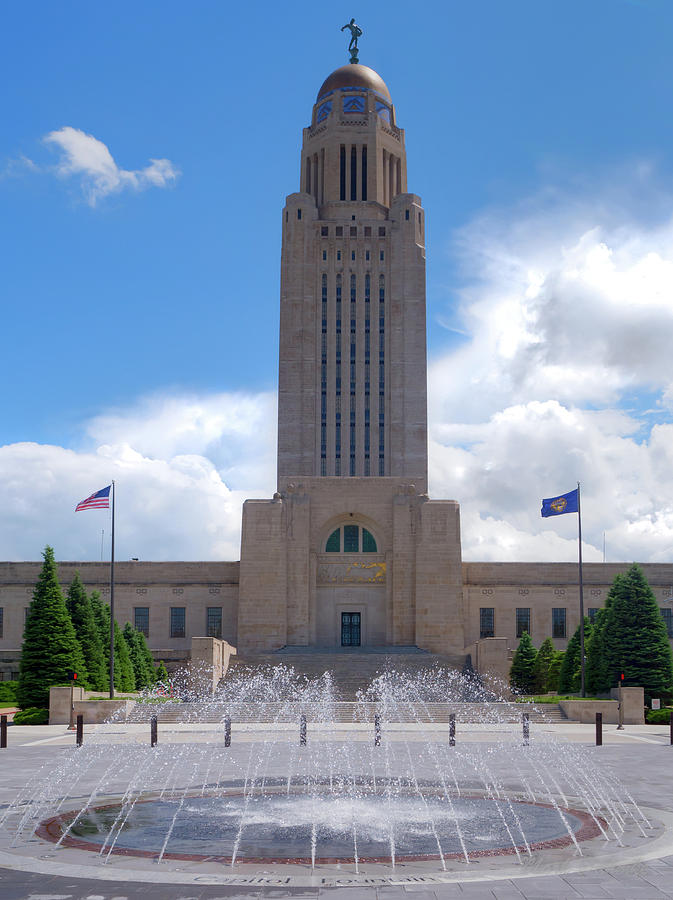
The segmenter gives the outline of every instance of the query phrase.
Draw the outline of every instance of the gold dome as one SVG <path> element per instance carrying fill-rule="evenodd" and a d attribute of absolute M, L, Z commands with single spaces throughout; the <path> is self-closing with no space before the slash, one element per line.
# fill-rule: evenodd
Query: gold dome
<path fill-rule="evenodd" d="M 359 64 L 347 64 L 337 69 L 328 76 L 318 92 L 317 100 L 334 89 L 351 87 L 368 89 L 374 91 L 390 101 L 391 97 L 385 82 L 372 68 Z"/>

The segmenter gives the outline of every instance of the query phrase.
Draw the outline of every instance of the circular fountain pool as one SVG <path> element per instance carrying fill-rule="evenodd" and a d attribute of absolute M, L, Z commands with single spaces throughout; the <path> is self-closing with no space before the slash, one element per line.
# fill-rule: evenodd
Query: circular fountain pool
<path fill-rule="evenodd" d="M 279 786 L 251 796 L 237 789 L 210 796 L 199 795 L 140 800 L 130 805 L 112 804 L 52 817 L 41 824 L 40 835 L 67 845 L 100 852 L 174 859 L 323 864 L 357 860 L 375 862 L 410 861 L 495 855 L 562 846 L 596 836 L 599 826 L 585 813 L 502 797 L 452 796 L 430 790 L 414 793 L 382 784 L 377 792 L 343 793 L 322 789 L 309 792 L 294 788 L 289 792 Z"/>

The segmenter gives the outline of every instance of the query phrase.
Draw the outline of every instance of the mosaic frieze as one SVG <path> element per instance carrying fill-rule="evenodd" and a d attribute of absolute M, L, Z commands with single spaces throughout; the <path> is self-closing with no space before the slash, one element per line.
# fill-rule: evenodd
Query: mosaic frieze
<path fill-rule="evenodd" d="M 362 562 L 361 561 L 349 563 L 344 562 L 319 564 L 317 574 L 318 583 L 323 585 L 332 584 L 348 584 L 355 583 L 384 584 L 386 579 L 386 562 Z"/>

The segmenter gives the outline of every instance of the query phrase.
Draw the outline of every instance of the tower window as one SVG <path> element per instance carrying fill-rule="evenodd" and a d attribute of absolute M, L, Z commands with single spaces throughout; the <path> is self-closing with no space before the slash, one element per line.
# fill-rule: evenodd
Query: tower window
<path fill-rule="evenodd" d="M 340 261 L 341 259 L 341 250 L 337 250 L 337 260 Z"/>
<path fill-rule="evenodd" d="M 407 220 L 408 221 L 410 217 L 410 212 L 407 208 L 407 210 L 405 210 L 405 220 Z"/>
<path fill-rule="evenodd" d="M 356 254 L 354 250 L 352 251 L 351 252 L 351 260 L 354 261 L 355 261 L 356 257 Z"/>
<path fill-rule="evenodd" d="M 357 200 L 357 150 L 354 144 L 351 147 L 350 174 L 350 197 L 351 201 Z"/>
<path fill-rule="evenodd" d="M 366 261 L 370 261 L 370 251 L 366 249 L 365 256 Z"/>
<path fill-rule="evenodd" d="M 297 216 L 298 220 L 301 220 L 302 216 L 302 212 L 301 208 L 298 208 L 297 211 Z"/>
<path fill-rule="evenodd" d="M 334 552 L 339 553 L 341 548 L 341 544 L 340 540 L 341 530 L 337 528 L 330 536 L 327 541 L 325 548 L 325 552 Z"/>
<path fill-rule="evenodd" d="M 345 202 L 346 196 L 346 154 L 345 145 L 341 145 L 340 150 L 340 200 Z"/>
<path fill-rule="evenodd" d="M 321 226 L 321 237 L 328 237 L 329 231 L 329 230 L 328 226 Z"/>
<path fill-rule="evenodd" d="M 363 145 L 361 157 L 361 167 L 362 189 L 361 195 L 363 201 L 367 201 L 367 147 Z"/>
<path fill-rule="evenodd" d="M 341 226 L 336 226 L 335 231 L 336 238 L 337 237 L 343 237 L 343 227 Z"/>
<path fill-rule="evenodd" d="M 351 226 L 350 229 L 350 237 L 357 237 L 357 226 Z"/>
<path fill-rule="evenodd" d="M 327 252 L 328 251 L 324 250 L 322 252 L 322 257 L 323 261 L 326 261 L 327 259 Z"/>
<path fill-rule="evenodd" d="M 365 226 L 364 229 L 364 236 L 367 237 L 371 237 L 371 235 L 372 231 L 371 226 Z"/>
<path fill-rule="evenodd" d="M 384 261 L 384 250 L 380 250 L 380 261 Z"/>
<path fill-rule="evenodd" d="M 385 237 L 386 235 L 386 231 L 385 227 L 379 227 L 378 231 L 379 237 Z"/>

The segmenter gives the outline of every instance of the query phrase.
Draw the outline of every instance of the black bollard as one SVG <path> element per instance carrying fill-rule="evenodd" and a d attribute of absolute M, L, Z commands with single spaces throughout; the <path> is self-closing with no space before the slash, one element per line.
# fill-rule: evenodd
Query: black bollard
<path fill-rule="evenodd" d="M 374 746 L 380 746 L 381 740 L 381 726 L 380 715 L 377 713 L 374 718 Z"/>
<path fill-rule="evenodd" d="M 602 746 L 603 741 L 602 738 L 602 713 L 598 711 L 595 715 L 596 742 L 596 746 Z"/>
<path fill-rule="evenodd" d="M 151 740 L 151 747 L 155 747 L 158 741 L 158 721 L 156 716 L 152 716 L 150 720 Z"/>
<path fill-rule="evenodd" d="M 673 711 L 672 709 L 670 716 L 670 743 L 673 747 Z"/>
<path fill-rule="evenodd" d="M 0 718 L 0 749 L 3 749 L 7 747 L 7 715 L 2 715 Z"/>
<path fill-rule="evenodd" d="M 529 743 L 530 723 L 530 718 L 529 713 L 523 713 L 522 719 L 523 723 L 523 745 L 528 747 Z"/>
<path fill-rule="evenodd" d="M 225 747 L 231 747 L 231 719 L 228 715 L 224 720 L 225 730 Z"/>
<path fill-rule="evenodd" d="M 76 746 L 82 746 L 83 742 L 83 714 L 78 714 L 76 717 Z"/>
<path fill-rule="evenodd" d="M 306 717 L 303 713 L 300 718 L 300 746 L 306 746 L 307 740 L 307 722 Z"/>
<path fill-rule="evenodd" d="M 455 742 L 456 727 L 455 718 L 455 714 L 451 713 L 449 716 L 449 746 L 454 748 L 456 741 Z"/>

